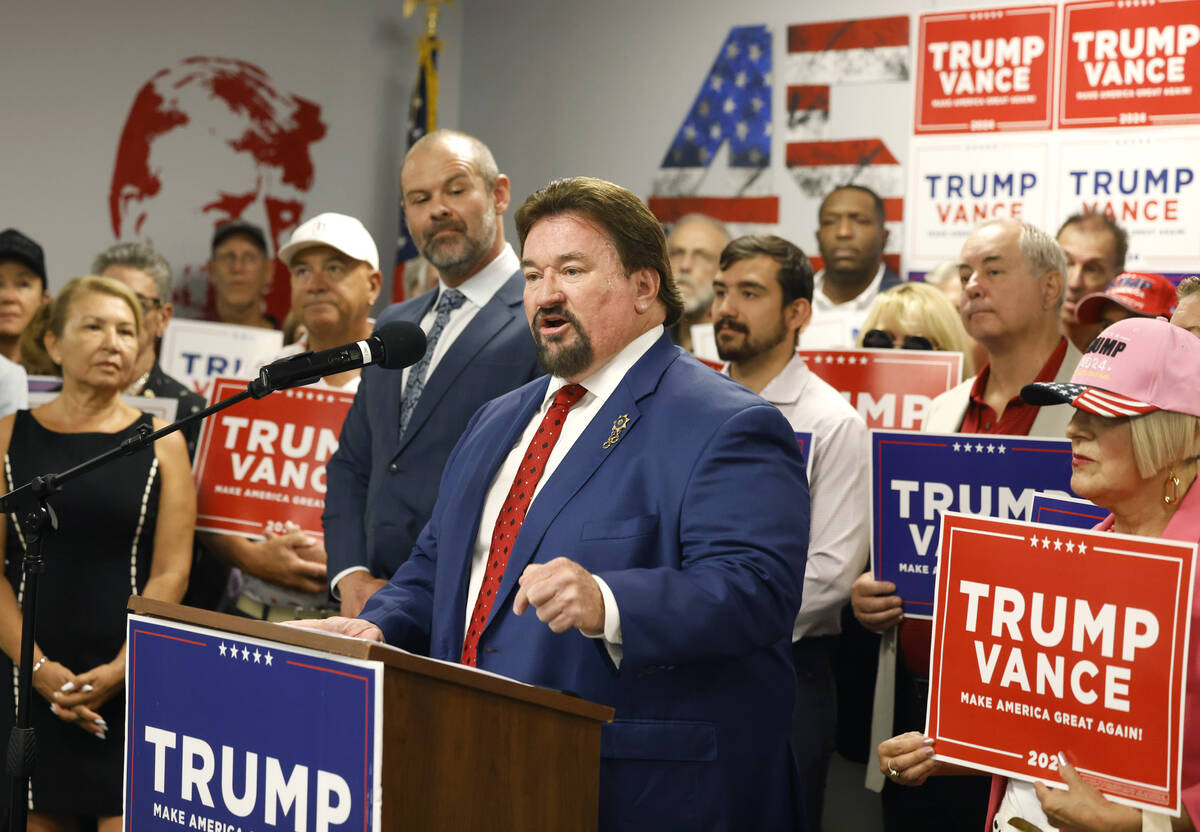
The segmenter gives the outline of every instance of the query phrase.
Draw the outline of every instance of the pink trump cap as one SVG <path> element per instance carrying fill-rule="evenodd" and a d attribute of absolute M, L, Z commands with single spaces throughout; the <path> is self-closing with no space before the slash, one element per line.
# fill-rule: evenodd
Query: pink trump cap
<path fill-rule="evenodd" d="M 1121 320 L 1106 328 L 1088 347 L 1069 383 L 1036 383 L 1024 386 L 1020 394 L 1025 402 L 1038 406 L 1069 403 L 1077 408 L 1106 417 L 1132 416 L 1159 410 L 1174 411 L 1200 417 L 1200 339 L 1189 331 L 1172 325 L 1164 318 L 1138 318 Z"/>

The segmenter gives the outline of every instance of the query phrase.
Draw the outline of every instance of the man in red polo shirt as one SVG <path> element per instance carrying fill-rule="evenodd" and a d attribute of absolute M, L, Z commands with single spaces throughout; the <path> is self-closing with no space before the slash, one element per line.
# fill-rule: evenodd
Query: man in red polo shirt
<path fill-rule="evenodd" d="M 1020 388 L 1032 382 L 1068 382 L 1082 354 L 1059 332 L 1059 316 L 1067 267 L 1065 256 L 1053 238 L 1033 225 L 1010 220 L 993 220 L 980 225 L 962 246 L 960 268 L 964 294 L 960 309 L 966 332 L 986 349 L 988 360 L 977 376 L 934 399 L 923 427 L 933 433 L 980 433 L 1063 438 L 1070 415 L 1028 405 L 1020 399 Z M 875 581 L 869 572 L 858 578 L 850 594 L 856 617 L 866 628 L 883 633 L 871 736 L 874 743 L 907 730 L 923 730 L 926 708 L 931 621 L 904 619 L 894 583 Z M 868 787 L 883 788 L 885 830 L 925 828 L 979 830 L 984 823 L 990 781 L 982 777 L 937 777 L 916 788 L 887 783 L 868 766 Z"/>

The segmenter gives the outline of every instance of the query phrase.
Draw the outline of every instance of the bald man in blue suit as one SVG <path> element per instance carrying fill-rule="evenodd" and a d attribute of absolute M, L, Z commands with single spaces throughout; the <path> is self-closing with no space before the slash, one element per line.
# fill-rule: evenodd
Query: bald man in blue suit
<path fill-rule="evenodd" d="M 804 828 L 789 733 L 795 686 L 789 650 L 792 623 L 800 605 L 808 532 L 808 495 L 802 456 L 787 421 L 767 402 L 702 365 L 670 342 L 663 327 L 678 318 L 682 306 L 670 274 L 661 227 L 634 194 L 602 180 L 576 178 L 552 183 L 529 198 L 516 216 L 523 247 L 524 302 L 545 376 L 485 405 L 476 413 L 448 460 L 433 515 L 409 558 L 356 619 L 337 618 L 311 624 L 467 664 L 532 683 L 570 691 L 615 708 L 615 720 L 602 729 L 600 829 L 752 830 Z"/>

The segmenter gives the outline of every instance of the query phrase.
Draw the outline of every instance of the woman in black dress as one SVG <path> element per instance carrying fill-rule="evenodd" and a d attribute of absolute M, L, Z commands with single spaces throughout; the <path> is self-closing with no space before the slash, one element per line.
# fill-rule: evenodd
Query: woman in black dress
<path fill-rule="evenodd" d="M 29 829 L 63 832 L 80 828 L 86 818 L 95 818 L 101 832 L 120 829 L 123 765 L 126 601 L 130 593 L 177 603 L 186 589 L 195 517 L 195 491 L 183 439 L 177 432 L 141 451 L 70 481 L 51 500 L 61 527 L 45 537 L 45 569 L 40 578 L 32 683 L 49 708 L 34 703 L 31 712 L 39 754 L 28 794 Z M 4 460 L 4 490 L 11 490 L 39 474 L 59 472 L 115 446 L 145 425 L 163 426 L 120 399 L 136 360 L 142 319 L 139 301 L 125 285 L 106 278 L 88 277 L 71 280 L 54 301 L 43 343 L 50 357 L 62 370 L 63 388 L 50 403 L 0 419 L 0 453 Z M 7 581 L 0 581 L 0 647 L 9 659 L 0 664 L 13 680 L 12 663 L 20 656 L 23 535 L 11 516 L 0 527 Z M 0 707 L 0 736 L 7 737 L 15 716 L 15 697 L 10 693 L 7 707 Z"/>

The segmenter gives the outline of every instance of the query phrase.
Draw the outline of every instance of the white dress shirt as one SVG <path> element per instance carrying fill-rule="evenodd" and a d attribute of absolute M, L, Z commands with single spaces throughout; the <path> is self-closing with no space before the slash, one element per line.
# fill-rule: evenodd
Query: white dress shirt
<path fill-rule="evenodd" d="M 466 300 L 459 308 L 451 311 L 448 320 L 433 351 L 426 373 L 427 380 L 431 377 L 438 363 L 454 342 L 478 313 L 512 275 L 520 269 L 520 263 L 511 246 L 506 243 L 500 254 L 482 269 L 455 288 L 465 296 Z M 436 299 L 419 323 L 427 335 L 435 324 L 437 303 Z M 402 390 L 407 381 L 410 368 L 404 368 L 401 380 Z M 438 299 L 448 287 L 439 279 Z"/>
<path fill-rule="evenodd" d="M 812 301 L 812 320 L 801 336 L 801 346 L 806 349 L 839 348 L 853 347 L 870 308 L 879 292 L 885 271 L 885 264 L 881 263 L 873 280 L 857 297 L 840 304 L 835 304 L 823 291 L 826 270 L 819 271 L 814 279 L 814 289 Z"/>
<path fill-rule="evenodd" d="M 793 642 L 807 636 L 833 635 L 840 632 L 840 608 L 847 602 L 852 584 L 864 568 L 869 554 L 870 525 L 869 432 L 861 416 L 833 387 L 812 373 L 801 358 L 794 354 L 788 364 L 764 389 L 760 395 L 778 408 L 796 432 L 812 432 L 810 488 L 810 536 L 803 588 L 803 601 L 793 627 Z"/>
<path fill-rule="evenodd" d="M 428 384 L 438 363 L 473 319 L 510 277 L 520 269 L 520 263 L 510 244 L 506 243 L 500 254 L 482 269 L 455 288 L 465 296 L 466 300 L 458 309 L 452 310 L 432 353 L 425 377 Z M 339 582 L 348 574 L 355 572 L 370 572 L 366 565 L 356 565 L 347 568 L 337 574 L 330 582 L 333 597 L 340 600 Z M 418 323 L 427 336 L 431 330 L 436 318 L 437 299 Z M 402 372 L 399 384 L 402 391 L 405 387 L 411 367 L 405 367 Z M 438 299 L 448 287 L 439 278 Z M 440 471 L 435 474 L 440 479 Z"/>
<path fill-rule="evenodd" d="M 662 335 L 664 330 L 662 326 L 657 326 L 632 341 L 606 364 L 579 383 L 588 391 L 571 410 L 535 488 L 530 508 L 561 462 L 631 368 Z M 552 376 L 543 401 L 512 448 L 490 484 L 482 510 L 478 533 L 473 553 L 464 618 L 464 627 L 469 628 L 471 615 L 481 588 L 495 524 L 522 461 L 524 454 L 558 391 L 570 382 L 557 376 Z M 605 621 L 603 633 L 585 634 L 591 637 L 603 637 L 611 659 L 619 665 L 622 651 L 619 612 L 612 592 L 603 580 L 593 576 L 604 599 Z"/>

